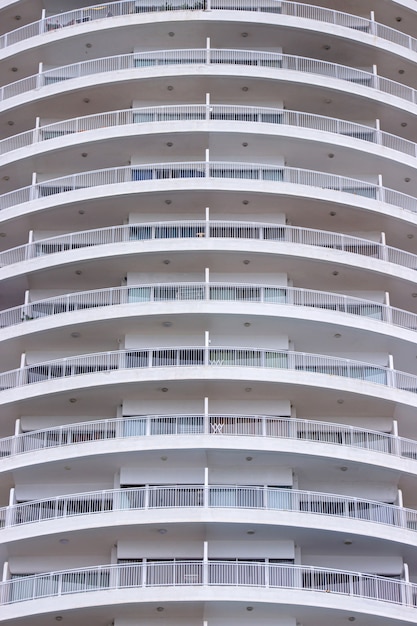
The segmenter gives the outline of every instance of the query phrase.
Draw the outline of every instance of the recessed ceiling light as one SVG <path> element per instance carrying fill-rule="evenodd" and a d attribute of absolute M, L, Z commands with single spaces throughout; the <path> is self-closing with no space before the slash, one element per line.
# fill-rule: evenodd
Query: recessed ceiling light
<path fill-rule="evenodd" d="M 7 123 L 9 126 L 13 126 L 15 123 L 13 120 L 9 120 Z"/>
<path fill-rule="evenodd" d="M 406 122 L 402 122 L 401 125 L 401 127 L 407 127 L 408 124 Z"/>
<path fill-rule="evenodd" d="M 15 15 L 14 18 L 16 21 L 20 21 L 21 19 L 21 15 Z"/>
<path fill-rule="evenodd" d="M 71 470 L 71 466 L 64 466 L 64 469 L 67 471 Z"/>
<path fill-rule="evenodd" d="M 344 400 L 342 399 L 338 399 L 337 402 L 339 404 L 344 404 Z"/>
<path fill-rule="evenodd" d="M 91 100 L 87 97 L 83 99 L 84 104 L 85 103 L 89 103 L 90 101 Z"/>
<path fill-rule="evenodd" d="M 327 44 L 325 44 L 324 46 L 323 44 L 323 49 L 327 51 L 331 49 L 331 45 Z"/>
<path fill-rule="evenodd" d="M 251 323 L 250 322 L 246 322 L 242 325 L 244 325 L 244 327 L 250 327 L 251 325 Z"/>
<path fill-rule="evenodd" d="M 345 540 L 344 543 L 346 545 L 352 545 L 353 542 L 350 540 Z"/>
<path fill-rule="evenodd" d="M 348 619 L 348 621 L 352 622 L 356 621 L 356 618 L 354 616 L 350 616 Z"/>
<path fill-rule="evenodd" d="M 165 202 L 166 205 L 170 205 L 172 204 L 172 200 L 168 199 L 166 199 Z"/>
<path fill-rule="evenodd" d="M 250 260 L 246 259 L 244 261 L 243 259 L 243 264 L 248 265 L 250 264 Z"/>
<path fill-rule="evenodd" d="M 163 528 L 159 528 L 158 531 L 159 534 L 163 535 L 167 533 L 167 529 Z"/>
<path fill-rule="evenodd" d="M 88 155 L 88 153 L 84 152 L 80 154 L 82 155 L 81 156 L 84 158 L 86 158 Z"/>
<path fill-rule="evenodd" d="M 249 203 L 249 201 L 247 200 L 243 200 L 242 203 L 244 205 L 248 205 Z"/>
<path fill-rule="evenodd" d="M 175 35 L 176 34 L 172 31 L 171 30 L 168 34 L 170 37 L 174 37 Z"/>
<path fill-rule="evenodd" d="M 333 154 L 335 153 L 329 153 L 328 156 L 328 158 L 333 159 L 335 155 Z"/>
<path fill-rule="evenodd" d="M 404 181 L 408 183 L 409 181 L 410 183 L 411 178 L 407 177 L 406 178 L 405 176 Z"/>
<path fill-rule="evenodd" d="M 247 142 L 243 142 L 242 145 L 244 147 L 248 147 L 248 143 Z"/>
<path fill-rule="evenodd" d="M 167 461 L 168 456 L 167 458 L 167 456 L 162 456 L 159 458 L 163 461 Z"/>
<path fill-rule="evenodd" d="M 253 530 L 248 530 L 247 533 L 249 535 L 254 535 L 255 533 L 255 531 Z"/>
<path fill-rule="evenodd" d="M 334 338 L 341 338 L 341 334 L 340 333 L 336 333 L 335 335 L 334 333 Z"/>
<path fill-rule="evenodd" d="M 247 608 L 246 606 L 246 610 L 250 612 L 253 611 L 253 607 L 252 606 L 248 606 Z"/>
<path fill-rule="evenodd" d="M 167 88 L 168 91 L 173 91 L 174 89 L 175 88 L 171 85 L 168 85 Z"/>
<path fill-rule="evenodd" d="M 402 17 L 400 16 L 398 16 L 395 18 L 397 22 L 401 22 L 402 21 Z"/>
<path fill-rule="evenodd" d="M 172 326 L 172 322 L 170 321 L 165 321 L 162 323 L 162 327 L 163 326 L 167 328 L 171 327 Z"/>
<path fill-rule="evenodd" d="M 2 180 L 7 181 L 11 180 L 10 179 L 10 176 L 6 175 L 2 177 Z"/>
<path fill-rule="evenodd" d="M 55 617 L 55 620 L 58 621 L 62 621 L 63 619 L 63 617 L 59 615 Z"/>
<path fill-rule="evenodd" d="M 332 274 L 334 276 L 338 276 L 339 274 L 339 272 L 337 271 L 333 271 Z"/>
<path fill-rule="evenodd" d="M 69 543 L 69 539 L 65 538 L 61 538 L 60 540 L 59 538 L 59 543 L 63 545 L 65 545 Z"/>
<path fill-rule="evenodd" d="M 246 387 L 245 390 L 245 392 L 250 393 L 252 390 L 252 388 L 250 387 Z"/>
<path fill-rule="evenodd" d="M 71 335 L 72 338 L 78 338 L 82 335 L 78 332 L 72 332 Z"/>
<path fill-rule="evenodd" d="M 161 387 L 161 391 L 164 393 L 168 392 L 168 388 L 167 387 L 163 387 L 162 389 Z"/>
<path fill-rule="evenodd" d="M 242 89 L 243 92 L 246 92 L 250 89 L 246 86 L 243 86 Z"/>
<path fill-rule="evenodd" d="M 247 461 L 249 462 L 253 460 L 253 457 L 251 456 L 247 456 L 246 458 L 246 462 Z"/>
<path fill-rule="evenodd" d="M 327 104 L 331 104 L 332 103 L 332 99 L 328 98 L 323 101 Z"/>
<path fill-rule="evenodd" d="M 169 259 L 165 259 L 164 261 L 163 259 L 163 264 L 168 265 L 169 265 L 171 261 Z"/>
<path fill-rule="evenodd" d="M 342 472 L 345 472 L 349 469 L 345 466 L 341 466 L 340 469 Z"/>
<path fill-rule="evenodd" d="M 72 398 L 69 399 L 69 402 L 74 404 L 75 403 L 77 402 L 77 399 L 72 397 Z"/>
<path fill-rule="evenodd" d="M 409 239 L 413 239 L 414 237 L 414 235 L 410 233 L 408 235 L 407 233 L 407 238 Z"/>
<path fill-rule="evenodd" d="M 7 236 L 8 235 L 4 232 L 0 232 L 0 237 L 3 238 Z"/>
<path fill-rule="evenodd" d="M 334 211 L 332 211 L 328 214 L 331 216 L 336 216 L 337 213 Z"/>
<path fill-rule="evenodd" d="M 415 292 L 414 292 L 411 294 L 413 298 L 417 298 L 417 293 Z"/>
<path fill-rule="evenodd" d="M 248 33 L 246 32 L 242 32 L 241 35 L 243 38 L 247 38 L 248 37 Z"/>
<path fill-rule="evenodd" d="M 88 42 L 88 43 L 85 44 L 86 48 L 90 48 L 88 49 L 92 48 L 92 44 Z"/>
<path fill-rule="evenodd" d="M 157 613 L 158 612 L 162 612 L 164 611 L 164 607 L 160 606 L 156 608 Z"/>
<path fill-rule="evenodd" d="M 84 215 L 85 214 L 85 210 L 81 209 L 78 211 L 79 216 L 80 215 Z"/>
<path fill-rule="evenodd" d="M 406 72 L 405 71 L 404 69 L 400 69 L 399 71 L 398 69 L 398 73 L 401 75 L 402 75 Z"/>
<path fill-rule="evenodd" d="M 169 147 L 172 147 L 173 146 L 173 142 L 168 142 L 165 144 Z"/>
<path fill-rule="evenodd" d="M 76 269 L 75 274 L 79 276 L 82 275 L 82 270 L 77 270 Z"/>
<path fill-rule="evenodd" d="M 18 71 L 18 68 L 14 66 L 14 67 L 11 68 L 11 71 L 15 73 L 16 72 Z"/>

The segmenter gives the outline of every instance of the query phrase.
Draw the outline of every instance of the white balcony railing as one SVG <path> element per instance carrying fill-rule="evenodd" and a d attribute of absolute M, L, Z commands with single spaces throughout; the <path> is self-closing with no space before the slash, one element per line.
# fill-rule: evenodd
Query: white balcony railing
<path fill-rule="evenodd" d="M 113 111 L 75 118 L 43 125 L 28 131 L 0 140 L 0 155 L 56 138 L 108 128 L 167 122 L 208 121 L 233 123 L 234 122 L 259 125 L 268 124 L 316 130 L 383 146 L 415 158 L 417 157 L 417 143 L 369 126 L 340 119 L 296 111 L 262 107 L 213 104 L 208 105 L 198 104 L 187 104 L 138 108 Z"/>
<path fill-rule="evenodd" d="M 121 350 L 74 356 L 29 365 L 0 374 L 0 391 L 12 389 L 48 381 L 106 372 L 127 371 L 132 369 L 218 367 L 256 368 L 296 372 L 303 372 L 314 375 L 318 374 L 382 386 L 417 394 L 417 375 L 399 371 L 375 364 L 343 358 L 301 352 L 225 346 L 214 347 L 180 346 Z M 361 386 L 356 390 L 360 392 Z"/>
<path fill-rule="evenodd" d="M 417 585 L 401 580 L 364 573 L 297 565 L 288 565 L 258 562 L 183 560 L 167 561 L 116 565 L 107 565 L 24 576 L 0 583 L 0 603 L 4 605 L 40 598 L 59 597 L 69 594 L 84 593 L 93 593 L 104 590 L 146 587 L 211 586 L 220 586 L 281 589 L 288 589 L 341 595 L 412 607 L 416 607 Z M 368 602 L 366 608 L 367 613 L 372 612 Z"/>
<path fill-rule="evenodd" d="M 12 31 L 0 37 L 0 48 L 4 48 L 41 34 L 62 28 L 97 20 L 131 14 L 184 10 L 224 10 L 258 12 L 287 15 L 336 25 L 375 36 L 413 51 L 417 52 L 417 39 L 399 31 L 374 21 L 367 18 L 313 5 L 285 0 L 186 0 L 172 0 L 168 3 L 164 0 L 120 0 L 109 4 L 95 5 L 50 16 Z"/>
<path fill-rule="evenodd" d="M 400 458 L 417 460 L 417 441 L 396 436 L 388 433 L 335 423 L 322 422 L 314 420 L 262 415 L 230 415 L 226 414 L 190 415 L 174 415 L 145 415 L 124 417 L 61 425 L 40 430 L 35 430 L 0 439 L 0 457 L 5 458 L 32 452 L 83 444 L 125 439 L 134 437 L 183 436 L 221 436 L 287 439 L 306 443 L 310 450 L 312 446 L 326 444 L 380 453 Z"/>
<path fill-rule="evenodd" d="M 323 515 L 332 517 L 376 523 L 413 531 L 417 531 L 417 511 L 389 504 L 364 499 L 324 493 L 291 489 L 249 486 L 209 485 L 171 485 L 163 486 L 117 489 L 58 496 L 0 508 L 0 529 L 77 516 L 126 511 L 172 508 L 211 508 L 250 509 Z"/>
<path fill-rule="evenodd" d="M 373 91 L 392 96 L 414 104 L 417 102 L 417 90 L 401 83 L 386 78 L 372 72 L 316 59 L 279 53 L 236 49 L 193 48 L 185 49 L 154 50 L 94 59 L 73 64 L 49 69 L 5 85 L 0 88 L 0 101 L 5 101 L 11 98 L 36 90 L 38 95 L 43 88 L 68 80 L 105 73 L 119 74 L 124 71 L 138 70 L 139 77 L 143 70 L 155 67 L 192 65 L 213 66 L 225 65 L 242 68 L 247 67 L 270 69 L 278 73 L 290 71 L 330 78 L 365 87 Z"/>
<path fill-rule="evenodd" d="M 156 302 L 206 301 L 219 302 L 237 302 L 285 305 L 335 312 L 373 319 L 384 323 L 417 332 L 417 314 L 372 301 L 339 294 L 284 286 L 251 284 L 207 283 L 192 283 L 143 284 L 72 293 L 32 302 L 0 312 L 0 328 L 17 325 L 33 320 L 78 311 L 131 304 L 136 308 L 142 304 Z"/>
<path fill-rule="evenodd" d="M 151 181 L 189 179 L 219 179 L 260 181 L 268 184 L 273 182 L 279 192 L 279 185 L 300 185 L 318 189 L 351 194 L 385 203 L 413 213 L 417 213 L 417 198 L 367 181 L 318 171 L 267 164 L 244 162 L 190 161 L 186 162 L 164 162 L 124 166 L 77 173 L 63 177 L 46 180 L 0 195 L 0 211 L 15 206 L 46 197 L 102 186 L 127 184 L 131 186 L 133 182 L 139 184 Z"/>
<path fill-rule="evenodd" d="M 75 232 L 38 240 L 0 252 L 0 267 L 4 267 L 52 254 L 68 253 L 68 251 L 104 245 L 117 245 L 122 250 L 121 244 L 132 242 L 142 242 L 155 240 L 182 239 L 232 239 L 262 241 L 279 245 L 289 243 L 317 247 L 344 253 L 358 255 L 377 260 L 381 260 L 413 270 L 417 269 L 417 255 L 412 253 L 371 240 L 335 232 L 274 223 L 209 220 L 181 220 L 138 223 Z"/>

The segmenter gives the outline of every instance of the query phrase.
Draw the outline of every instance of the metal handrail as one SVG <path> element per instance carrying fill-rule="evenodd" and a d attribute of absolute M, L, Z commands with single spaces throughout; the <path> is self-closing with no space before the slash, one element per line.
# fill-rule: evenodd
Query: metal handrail
<path fill-rule="evenodd" d="M 194 65 L 215 66 L 221 65 L 259 67 L 276 71 L 291 71 L 317 75 L 363 86 L 375 91 L 397 97 L 413 104 L 417 103 L 417 90 L 411 87 L 369 71 L 316 59 L 274 52 L 267 52 L 251 50 L 206 48 L 154 50 L 99 58 L 49 69 L 5 85 L 0 88 L 0 102 L 34 90 L 38 91 L 50 85 L 55 85 L 60 82 L 98 74 L 137 70 L 140 72 L 153 67 Z"/>
<path fill-rule="evenodd" d="M 0 391 L 18 388 L 42 382 L 83 375 L 139 369 L 190 367 L 245 367 L 328 375 L 333 377 L 358 381 L 410 392 L 417 394 L 417 375 L 399 371 L 377 364 L 338 357 L 285 350 L 270 350 L 261 348 L 221 346 L 215 347 L 183 346 L 177 347 L 172 346 L 137 349 L 127 349 L 74 356 L 36 363 L 0 374 Z"/>
<path fill-rule="evenodd" d="M 355 139 L 360 142 L 373 143 L 403 153 L 414 158 L 417 158 L 417 143 L 373 127 L 336 118 L 297 111 L 267 107 L 215 104 L 186 104 L 133 108 L 89 115 L 41 125 L 28 131 L 0 140 L 0 155 L 33 145 L 49 141 L 54 138 L 117 127 L 154 123 L 184 121 L 221 121 L 254 124 L 267 124 L 317 130 Z"/>
<path fill-rule="evenodd" d="M 340 192 L 382 202 L 413 213 L 417 213 L 417 198 L 368 181 L 324 172 L 265 163 L 214 161 L 189 161 L 185 162 L 162 162 L 123 166 L 76 173 L 62 177 L 46 180 L 0 195 L 0 211 L 11 207 L 52 196 L 101 186 L 142 184 L 151 181 L 190 179 L 240 180 L 261 181 L 265 183 L 300 185 L 325 190 Z"/>
<path fill-rule="evenodd" d="M 323 422 L 315 420 L 267 415 L 221 414 L 146 415 L 112 418 L 57 426 L 31 431 L 0 439 L 0 458 L 8 458 L 49 449 L 91 443 L 96 446 L 99 441 L 110 441 L 130 438 L 162 436 L 209 436 L 256 437 L 294 440 L 311 446 L 317 444 L 321 446 L 325 444 L 364 450 L 405 459 L 417 460 L 417 441 L 378 431 L 331 422 Z"/>
<path fill-rule="evenodd" d="M 203 220 L 179 220 L 175 221 L 141 222 L 75 232 L 37 240 L 0 252 L 0 268 L 53 254 L 58 254 L 84 248 L 116 244 L 122 249 L 120 244 L 158 240 L 177 239 L 231 239 L 263 241 L 280 245 L 288 243 L 318 247 L 345 253 L 354 254 L 399 265 L 408 269 L 417 269 L 417 255 L 376 241 L 336 232 L 275 223 L 239 221 Z"/>
<path fill-rule="evenodd" d="M 260 486 L 230 485 L 206 485 L 171 485 L 113 489 L 71 494 L 39 499 L 0 508 L 0 529 L 78 516 L 125 511 L 173 508 L 212 508 L 249 509 L 314 514 L 380 524 L 417 532 L 417 511 L 403 507 L 367 499 L 334 494 L 288 488 L 275 488 Z"/>
<path fill-rule="evenodd" d="M 417 332 L 417 314 L 392 307 L 382 303 L 341 294 L 286 286 L 241 283 L 199 282 L 188 283 L 159 283 L 132 285 L 71 293 L 31 302 L 5 310 L 0 312 L 0 329 L 47 317 L 78 311 L 131 304 L 136 307 L 141 304 L 156 302 L 201 301 L 239 302 L 285 305 L 317 309 L 373 319 L 384 323 Z"/>
<path fill-rule="evenodd" d="M 137 3 L 132 0 L 119 0 L 108 5 L 104 4 L 88 6 L 83 8 L 49 16 L 9 32 L 0 37 L 0 48 L 4 48 L 33 37 L 62 28 L 91 21 L 137 13 L 145 13 L 182 10 L 225 10 L 259 12 L 284 15 L 323 22 L 370 34 L 413 51 L 417 52 L 417 39 L 407 34 L 370 19 L 352 14 L 318 6 L 285 0 L 186 0 L 172 0 L 168 3 L 164 0 L 150 0 Z"/>
<path fill-rule="evenodd" d="M 169 561 L 96 566 L 87 568 L 64 570 L 19 577 L 0 583 L 0 603 L 4 605 L 41 598 L 52 597 L 78 593 L 94 593 L 104 590 L 162 586 L 167 587 L 192 586 L 207 587 L 221 585 L 221 586 L 282 589 L 323 592 L 351 597 L 371 599 L 377 602 L 386 602 L 409 607 L 416 607 L 417 584 L 391 578 L 366 573 L 309 566 L 258 562 L 238 562 L 234 560 L 216 560 L 206 561 L 199 559 L 191 560 L 173 559 Z"/>

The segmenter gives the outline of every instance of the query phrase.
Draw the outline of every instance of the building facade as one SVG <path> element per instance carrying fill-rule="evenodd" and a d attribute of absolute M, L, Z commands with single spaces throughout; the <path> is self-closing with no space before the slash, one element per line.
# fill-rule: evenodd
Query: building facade
<path fill-rule="evenodd" d="M 125 0 L 84 7 L 81 0 L 0 0 L 0 565 L 0 626 L 27 626 L 253 626 L 400 626 L 417 623 L 417 126 L 417 2 L 413 0 L 317 0 L 313 6 L 285 0 Z"/>

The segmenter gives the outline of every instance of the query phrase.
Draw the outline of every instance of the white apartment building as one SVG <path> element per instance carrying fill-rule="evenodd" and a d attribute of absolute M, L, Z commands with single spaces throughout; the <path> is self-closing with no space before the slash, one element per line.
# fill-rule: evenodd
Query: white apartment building
<path fill-rule="evenodd" d="M 121 0 L 85 7 L 82 0 L 0 0 L 0 622 L 0 626 L 191 626 L 391 626 L 417 624 L 417 0 L 314 0 L 314 5 L 284 0 Z"/>

